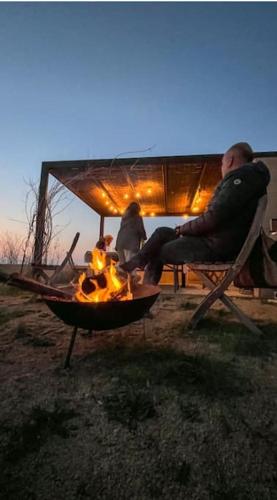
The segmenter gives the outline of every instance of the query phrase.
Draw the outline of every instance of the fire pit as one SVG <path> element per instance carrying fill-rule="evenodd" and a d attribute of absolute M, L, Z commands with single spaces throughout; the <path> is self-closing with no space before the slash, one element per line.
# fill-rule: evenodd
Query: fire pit
<path fill-rule="evenodd" d="M 134 285 L 134 281 L 131 276 L 121 274 L 116 267 L 116 263 L 105 251 L 95 247 L 91 254 L 91 261 L 86 271 L 80 275 L 78 282 L 75 286 L 75 291 L 68 297 L 44 296 L 44 300 L 53 313 L 67 324 L 74 327 L 65 363 L 65 367 L 69 366 L 71 356 L 78 328 L 88 329 L 90 333 L 94 330 L 109 330 L 124 326 L 140 319 L 147 313 L 161 291 L 158 287 L 149 285 Z"/>
<path fill-rule="evenodd" d="M 158 287 L 150 285 L 137 285 L 133 292 L 133 300 L 124 301 L 94 302 L 81 302 L 45 296 L 43 298 L 48 306 L 54 314 L 62 320 L 68 325 L 89 330 L 107 330 L 121 327 L 138 320 L 141 319 L 154 303 L 161 291 Z"/>
<path fill-rule="evenodd" d="M 92 262 L 88 270 L 80 276 L 77 284 L 66 289 L 60 289 L 45 285 L 35 280 L 27 278 L 19 274 L 7 275 L 0 271 L 0 281 L 41 294 L 44 300 L 52 312 L 66 324 L 74 327 L 71 338 L 65 362 L 65 367 L 69 367 L 72 352 L 78 329 L 79 328 L 85 329 L 91 332 L 95 330 L 101 331 L 119 328 L 142 318 L 148 312 L 160 293 L 159 287 L 151 285 L 132 285 L 130 276 L 124 277 L 117 273 L 114 261 L 108 259 L 106 253 L 95 248 L 92 253 Z"/>
<path fill-rule="evenodd" d="M 147 313 L 156 300 L 160 292 L 159 287 L 151 285 L 137 285 L 133 292 L 133 299 L 124 301 L 92 302 L 83 302 L 73 301 L 69 299 L 47 296 L 42 296 L 48 306 L 55 315 L 67 324 L 74 327 L 68 351 L 65 362 L 65 368 L 69 366 L 72 352 L 78 329 L 79 328 L 85 329 L 91 332 L 94 330 L 98 331 L 114 329 L 124 326 L 140 319 Z"/>

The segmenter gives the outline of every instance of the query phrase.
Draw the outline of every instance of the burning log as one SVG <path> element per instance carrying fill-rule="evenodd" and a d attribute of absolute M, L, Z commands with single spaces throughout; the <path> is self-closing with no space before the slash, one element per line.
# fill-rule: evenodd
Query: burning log
<path fill-rule="evenodd" d="M 103 272 L 99 273 L 101 274 L 97 274 L 87 273 L 87 276 L 83 281 L 81 285 L 82 291 L 87 295 L 94 292 L 97 288 L 103 289 L 106 288 L 107 284 L 107 280 Z"/>
<path fill-rule="evenodd" d="M 64 291 L 48 285 L 43 284 L 35 280 L 26 277 L 21 274 L 17 273 L 9 274 L 0 271 L 0 282 L 5 283 L 8 285 L 17 287 L 37 294 L 50 296 L 60 298 L 72 298 L 72 293 Z"/>
<path fill-rule="evenodd" d="M 123 277 L 119 275 L 115 266 L 116 262 L 109 258 L 104 250 L 96 248 L 91 252 L 91 261 L 87 270 L 87 271 L 80 276 L 75 295 L 76 300 L 80 302 L 87 302 L 96 303 L 103 302 L 132 300 L 133 297 L 127 277 Z"/>

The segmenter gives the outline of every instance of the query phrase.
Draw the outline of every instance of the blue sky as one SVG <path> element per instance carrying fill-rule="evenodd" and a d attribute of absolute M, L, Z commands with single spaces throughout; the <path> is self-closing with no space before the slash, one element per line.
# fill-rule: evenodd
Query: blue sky
<path fill-rule="evenodd" d="M 70 160 L 86 158 L 111 158 L 122 152 L 140 150 L 155 145 L 150 155 L 169 155 L 223 152 L 230 144 L 242 140 L 249 141 L 256 151 L 276 150 L 277 95 L 276 91 L 277 3 L 179 3 L 170 2 L 55 3 L 0 3 L 0 160 L 1 182 L 0 211 L 0 231 L 22 232 L 25 225 L 13 222 L 9 219 L 23 219 L 24 199 L 26 188 L 22 178 L 39 179 L 41 161 L 51 160 Z M 96 241 L 98 230 L 98 217 L 75 199 L 68 214 L 63 214 L 62 222 L 71 222 L 64 233 L 65 247 L 82 225 L 79 255 Z M 107 231 L 116 233 L 117 225 L 109 221 L 106 227 Z M 149 235 L 158 221 L 146 221 Z"/>

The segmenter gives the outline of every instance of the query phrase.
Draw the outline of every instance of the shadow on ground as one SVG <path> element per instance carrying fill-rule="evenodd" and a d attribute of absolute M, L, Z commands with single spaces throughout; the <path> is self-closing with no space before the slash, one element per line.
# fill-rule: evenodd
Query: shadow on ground
<path fill-rule="evenodd" d="M 111 377 L 115 373 L 119 374 L 118 385 L 122 386 L 131 385 L 135 387 L 160 386 L 175 390 L 179 393 L 198 393 L 210 398 L 225 398 L 231 396 L 238 396 L 250 389 L 251 384 L 230 362 L 202 355 L 187 355 L 172 349 L 165 348 L 159 349 L 140 347 L 133 348 L 129 347 L 124 348 L 115 346 L 114 348 L 104 349 L 86 357 L 86 363 L 105 366 L 105 371 L 110 372 Z"/>
<path fill-rule="evenodd" d="M 244 356 L 261 357 L 269 357 L 277 353 L 277 323 L 271 323 L 259 322 L 259 326 L 263 333 L 259 336 L 249 331 L 242 325 L 237 322 L 227 320 L 228 313 L 223 315 L 220 310 L 221 314 L 214 314 L 214 317 L 203 319 L 196 330 L 192 334 L 195 338 L 208 340 L 209 342 L 219 344 L 223 352 Z"/>

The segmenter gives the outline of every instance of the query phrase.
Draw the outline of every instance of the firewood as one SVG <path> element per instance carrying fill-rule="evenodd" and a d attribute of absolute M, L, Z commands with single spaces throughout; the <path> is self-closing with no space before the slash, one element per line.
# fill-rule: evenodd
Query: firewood
<path fill-rule="evenodd" d="M 23 275 L 18 273 L 8 274 L 0 270 L 0 282 L 3 282 L 11 286 L 15 286 L 28 291 L 42 295 L 46 295 L 51 296 L 63 298 L 72 298 L 72 293 L 63 291 L 51 286 L 43 284 L 35 280 L 28 278 Z"/>
<path fill-rule="evenodd" d="M 111 295 L 111 301 L 116 301 L 121 299 L 119 298 L 123 295 L 125 295 L 128 290 L 128 283 L 124 283 L 120 289 L 115 292 L 114 291 Z"/>

